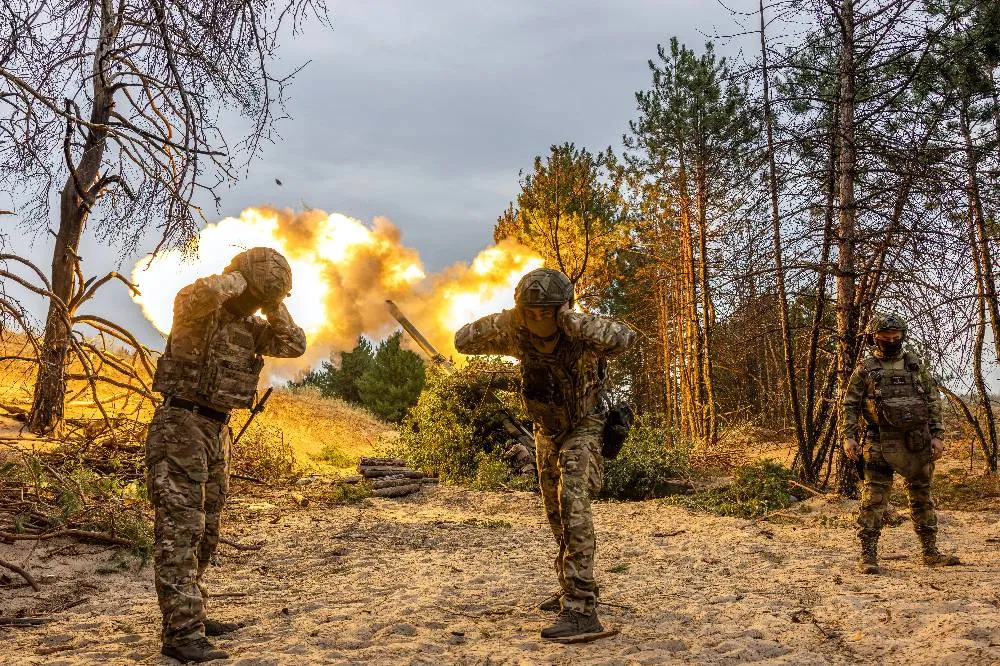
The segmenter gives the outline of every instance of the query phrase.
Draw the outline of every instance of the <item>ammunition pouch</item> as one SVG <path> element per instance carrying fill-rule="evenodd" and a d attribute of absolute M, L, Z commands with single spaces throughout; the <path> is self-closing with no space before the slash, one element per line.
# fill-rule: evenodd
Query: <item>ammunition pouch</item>
<path fill-rule="evenodd" d="M 256 356 L 249 367 L 239 367 L 228 359 L 208 358 L 204 362 L 180 359 L 164 356 L 159 359 L 154 376 L 152 388 L 164 395 L 175 396 L 186 396 L 224 411 L 239 408 L 250 408 L 253 404 L 259 374 L 263 366 L 263 358 Z"/>
<path fill-rule="evenodd" d="M 634 412 L 627 403 L 619 403 L 612 406 L 608 411 L 602 434 L 602 441 L 601 456 L 606 459 L 614 459 L 620 452 L 634 422 Z"/>
<path fill-rule="evenodd" d="M 927 398 L 921 394 L 909 396 L 903 396 L 883 399 L 876 402 L 880 428 L 887 427 L 907 432 L 917 430 L 929 423 L 931 414 Z"/>

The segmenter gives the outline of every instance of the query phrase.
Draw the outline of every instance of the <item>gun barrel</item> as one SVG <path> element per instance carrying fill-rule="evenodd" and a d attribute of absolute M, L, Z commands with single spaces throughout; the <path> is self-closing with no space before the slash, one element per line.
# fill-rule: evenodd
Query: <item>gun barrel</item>
<path fill-rule="evenodd" d="M 401 326 L 427 355 L 435 362 L 445 367 L 450 371 L 455 369 L 452 363 L 436 350 L 433 346 L 410 321 L 391 300 L 385 300 L 386 304 L 391 314 Z"/>

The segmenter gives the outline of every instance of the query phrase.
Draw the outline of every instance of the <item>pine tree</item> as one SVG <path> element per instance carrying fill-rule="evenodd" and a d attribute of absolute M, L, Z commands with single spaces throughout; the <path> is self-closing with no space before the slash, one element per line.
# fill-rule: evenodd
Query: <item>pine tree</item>
<path fill-rule="evenodd" d="M 394 422 L 401 422 L 408 409 L 416 403 L 425 382 L 425 370 L 423 362 L 416 353 L 401 348 L 401 331 L 396 333 L 379 343 L 374 355 L 373 363 L 355 382 L 361 403 L 379 417 Z"/>

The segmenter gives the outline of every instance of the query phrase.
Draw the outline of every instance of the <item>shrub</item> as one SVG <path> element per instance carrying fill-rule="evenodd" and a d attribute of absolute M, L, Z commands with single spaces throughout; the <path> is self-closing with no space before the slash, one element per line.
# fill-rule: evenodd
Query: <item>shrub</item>
<path fill-rule="evenodd" d="M 670 432 L 659 426 L 647 421 L 640 420 L 633 428 L 617 458 L 605 461 L 605 477 L 601 495 L 618 499 L 635 500 L 662 497 L 676 492 L 676 479 L 689 473 L 691 448 L 689 444 L 676 442 Z"/>
<path fill-rule="evenodd" d="M 788 481 L 793 479 L 793 473 L 787 468 L 771 461 L 762 460 L 736 469 L 732 483 L 726 487 L 709 489 L 690 496 L 670 497 L 667 501 L 675 505 L 687 508 L 706 511 L 717 515 L 750 518 L 760 517 L 787 507 L 795 500 L 789 489 Z"/>
<path fill-rule="evenodd" d="M 232 472 L 257 478 L 266 481 L 274 481 L 286 479 L 293 474 L 295 466 L 294 454 L 291 447 L 285 440 L 281 429 L 259 421 L 254 421 L 243 434 L 239 441 L 234 444 L 232 450 Z"/>
<path fill-rule="evenodd" d="M 495 487 L 501 483 L 523 483 L 524 479 L 510 479 L 498 453 L 504 450 L 510 438 L 501 425 L 503 416 L 500 407 L 487 398 L 487 392 L 493 388 L 507 404 L 519 410 L 519 401 L 509 392 L 516 389 L 516 369 L 512 364 L 494 359 L 472 359 L 463 369 L 450 375 L 435 369 L 428 374 L 427 382 L 416 403 L 404 418 L 399 438 L 387 449 L 389 454 L 404 458 L 410 466 L 441 477 L 445 481 L 464 484 L 477 483 L 477 487 Z"/>

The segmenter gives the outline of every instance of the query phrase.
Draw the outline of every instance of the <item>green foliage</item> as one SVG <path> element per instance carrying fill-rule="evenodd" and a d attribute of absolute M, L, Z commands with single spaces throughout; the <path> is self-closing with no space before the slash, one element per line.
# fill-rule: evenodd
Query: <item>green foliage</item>
<path fill-rule="evenodd" d="M 277 481 L 286 479 L 293 474 L 295 466 L 294 454 L 290 445 L 285 442 L 283 432 L 277 427 L 266 424 L 259 420 L 255 420 L 232 447 L 232 466 L 233 472 L 267 481 Z"/>
<path fill-rule="evenodd" d="M 408 408 L 416 403 L 426 380 L 424 365 L 420 357 L 413 352 L 401 348 L 401 340 L 402 332 L 398 332 L 379 343 L 374 355 L 373 363 L 355 382 L 361 403 L 377 416 L 392 422 L 401 422 Z"/>
<path fill-rule="evenodd" d="M 371 490 L 369 485 L 365 483 L 355 483 L 351 484 L 343 483 L 340 483 L 330 486 L 328 491 L 324 494 L 322 499 L 332 504 L 343 505 L 358 504 L 371 495 Z"/>
<path fill-rule="evenodd" d="M 690 444 L 675 441 L 672 434 L 663 428 L 648 422 L 640 421 L 633 428 L 618 457 L 605 462 L 605 477 L 602 496 L 620 499 L 635 500 L 663 497 L 676 491 L 676 479 L 687 476 L 690 470 Z"/>
<path fill-rule="evenodd" d="M 293 387 L 316 386 L 323 397 L 339 397 L 347 401 L 360 404 L 362 402 L 357 386 L 358 380 L 375 364 L 375 351 L 370 342 L 363 336 L 359 336 L 357 344 L 351 352 L 340 352 L 339 364 L 324 362 L 319 370 L 312 370 L 300 381 L 291 383 Z"/>
<path fill-rule="evenodd" d="M 790 506 L 793 501 L 788 482 L 793 479 L 793 473 L 787 468 L 771 461 L 763 460 L 737 468 L 732 483 L 727 487 L 709 489 L 690 496 L 677 496 L 666 499 L 669 503 L 691 509 L 706 511 L 717 515 L 747 518 L 756 518 Z"/>
<path fill-rule="evenodd" d="M 425 381 L 424 363 L 417 354 L 401 348 L 401 332 L 397 332 L 374 347 L 362 335 L 353 351 L 340 353 L 339 365 L 324 361 L 320 370 L 311 371 L 299 381 L 290 383 L 291 388 L 315 386 L 323 397 L 338 397 L 352 403 L 361 405 L 382 419 L 394 422 L 401 421 L 407 409 L 415 403 Z"/>
<path fill-rule="evenodd" d="M 567 274 L 577 287 L 577 297 L 587 304 L 596 307 L 609 287 L 616 255 L 625 242 L 625 206 L 617 178 L 616 161 L 610 150 L 594 155 L 588 150 L 567 142 L 561 145 L 552 145 L 547 157 L 536 156 L 530 173 L 522 175 L 516 209 L 512 203 L 498 219 L 494 231 L 495 241 L 511 238 L 539 253 L 545 260 L 546 265 L 560 270 Z"/>
<path fill-rule="evenodd" d="M 505 403 L 516 409 L 521 408 L 511 391 L 516 390 L 517 372 L 512 364 L 495 359 L 474 358 L 462 369 L 451 375 L 435 370 L 429 373 L 427 382 L 416 403 L 409 411 L 403 422 L 399 439 L 390 447 L 389 453 L 403 458 L 413 467 L 438 476 L 444 481 L 463 484 L 477 483 L 477 487 L 491 487 L 509 480 L 505 467 L 501 475 L 499 456 L 495 453 L 505 449 L 510 436 L 502 428 L 502 413 L 499 407 L 485 397 L 491 387 Z"/>
<path fill-rule="evenodd" d="M 335 467 L 341 468 L 354 467 L 357 463 L 357 459 L 346 455 L 333 445 L 328 443 L 319 453 L 318 458 L 326 462 Z"/>

